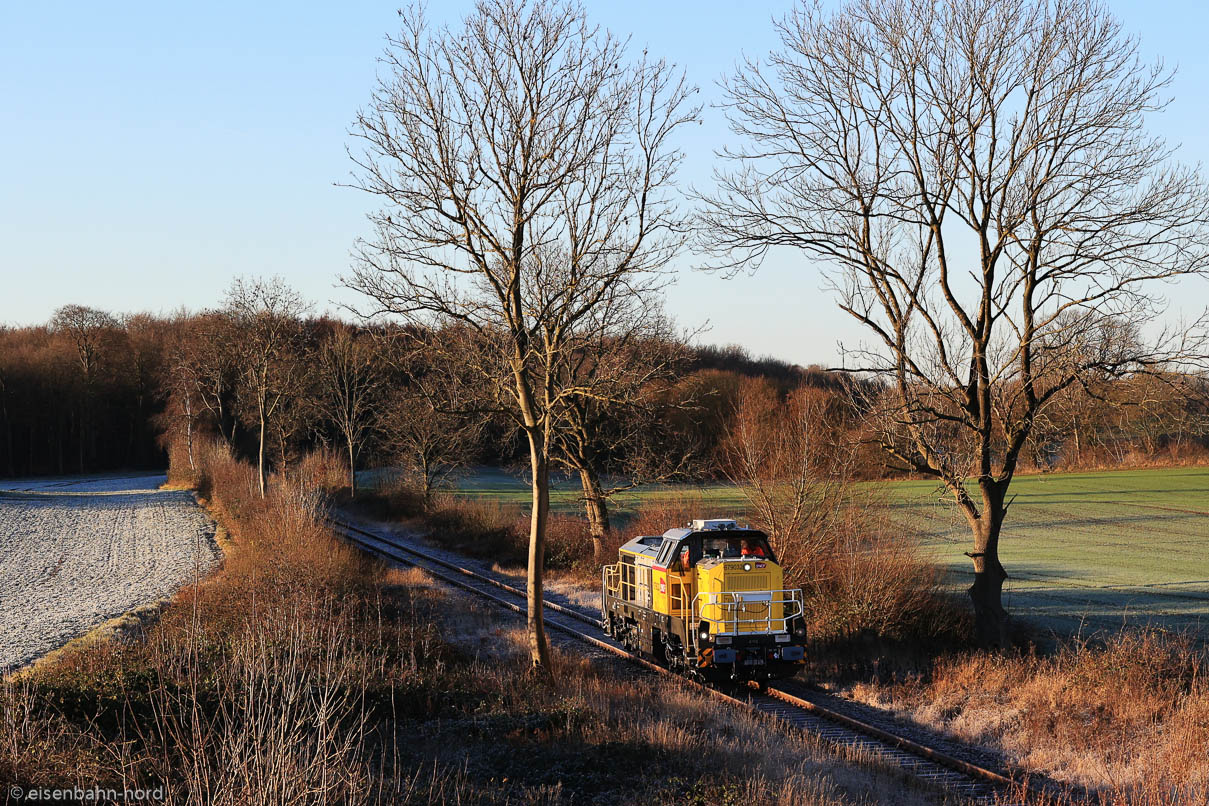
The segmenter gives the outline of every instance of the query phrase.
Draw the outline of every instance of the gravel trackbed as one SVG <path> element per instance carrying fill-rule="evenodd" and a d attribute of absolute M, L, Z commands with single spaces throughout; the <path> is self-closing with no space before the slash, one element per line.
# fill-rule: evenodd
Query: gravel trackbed
<path fill-rule="evenodd" d="M 221 555 L 214 540 L 214 525 L 188 491 L 157 491 L 163 475 L 0 483 L 0 669 L 0 674 L 18 668 L 111 618 L 164 597 L 213 569 Z"/>

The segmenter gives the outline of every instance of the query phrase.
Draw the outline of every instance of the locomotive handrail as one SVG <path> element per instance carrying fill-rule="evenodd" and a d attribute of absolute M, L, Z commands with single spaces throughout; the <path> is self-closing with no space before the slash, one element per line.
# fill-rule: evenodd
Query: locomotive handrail
<path fill-rule="evenodd" d="M 692 602 L 692 611 L 695 618 L 718 627 L 714 634 L 733 635 L 763 632 L 789 632 L 789 623 L 804 614 L 804 604 L 800 588 L 756 591 L 702 592 L 697 594 Z M 774 617 L 772 605 L 781 605 L 781 615 Z M 706 608 L 712 608 L 714 613 L 723 613 L 722 617 L 710 617 Z"/>
<path fill-rule="evenodd" d="M 602 586 L 608 595 L 618 596 L 622 580 L 619 567 L 617 563 L 602 566 Z"/>
<path fill-rule="evenodd" d="M 627 580 L 622 572 L 621 563 L 602 566 L 602 585 L 607 594 L 632 602 L 639 602 L 638 591 L 645 586 L 639 586 L 635 579 Z M 645 596 L 645 605 L 649 607 L 651 594 L 650 590 L 644 590 Z M 602 598 L 602 609 L 605 602 Z"/>

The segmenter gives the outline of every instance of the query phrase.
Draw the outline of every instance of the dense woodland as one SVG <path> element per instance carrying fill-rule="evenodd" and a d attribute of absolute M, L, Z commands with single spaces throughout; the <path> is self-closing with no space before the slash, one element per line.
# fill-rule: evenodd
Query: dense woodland
<path fill-rule="evenodd" d="M 313 447 L 326 446 L 352 454 L 357 467 L 393 466 L 414 474 L 426 488 L 440 486 L 456 468 L 468 464 L 513 465 L 523 460 L 523 445 L 509 425 L 475 397 L 471 378 L 453 390 L 459 368 L 435 366 L 445 350 L 423 348 L 446 335 L 385 326 L 362 326 L 306 314 L 306 307 L 281 284 L 253 283 L 236 289 L 220 309 L 174 316 L 123 315 L 66 305 L 45 325 L 0 328 L 0 473 L 9 476 L 74 473 L 164 467 L 167 443 L 218 437 L 255 464 L 260 450 L 262 407 L 265 470 L 284 469 Z M 755 358 L 740 346 L 696 346 L 669 340 L 624 348 L 660 354 L 660 366 L 641 379 L 649 388 L 629 404 L 596 413 L 591 460 L 600 476 L 691 481 L 728 476 L 728 445 L 744 398 L 766 407 L 786 407 L 794 389 L 813 388 L 831 401 L 826 413 L 808 415 L 839 423 L 847 441 L 856 446 L 852 476 L 872 479 L 900 474 L 877 447 L 878 433 L 864 427 L 860 409 L 878 389 L 820 367 L 799 367 L 771 357 Z M 1209 453 L 1209 382 L 1202 376 L 1168 373 L 1106 380 L 1098 386 L 1074 387 L 1039 419 L 1025 462 L 1035 470 L 1202 461 Z M 277 310 L 267 291 L 288 297 L 290 304 Z M 280 332 L 264 325 L 277 318 Z"/>

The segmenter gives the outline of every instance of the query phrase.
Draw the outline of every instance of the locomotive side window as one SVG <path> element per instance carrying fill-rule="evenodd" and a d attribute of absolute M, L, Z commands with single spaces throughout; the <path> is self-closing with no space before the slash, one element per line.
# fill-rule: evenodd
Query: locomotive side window
<path fill-rule="evenodd" d="M 620 592 L 623 599 L 632 601 L 636 598 L 635 593 L 635 569 L 632 559 L 626 558 L 621 563 L 621 579 Z"/>
<path fill-rule="evenodd" d="M 677 542 L 667 537 L 663 542 L 656 560 L 659 565 L 666 568 L 672 555 L 672 550 Z"/>

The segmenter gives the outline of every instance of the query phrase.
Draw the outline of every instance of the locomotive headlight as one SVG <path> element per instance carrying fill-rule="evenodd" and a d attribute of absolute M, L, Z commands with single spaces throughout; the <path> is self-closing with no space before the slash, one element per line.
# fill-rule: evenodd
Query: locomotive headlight
<path fill-rule="evenodd" d="M 702 624 L 699 630 L 699 637 L 701 642 L 709 642 L 711 635 L 709 626 L 706 624 Z"/>
<path fill-rule="evenodd" d="M 752 567 L 751 563 L 744 563 L 742 567 L 745 572 L 751 571 Z"/>
<path fill-rule="evenodd" d="M 801 620 L 797 620 L 793 627 L 793 635 L 800 641 L 805 640 L 807 633 L 806 624 Z"/>

